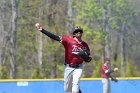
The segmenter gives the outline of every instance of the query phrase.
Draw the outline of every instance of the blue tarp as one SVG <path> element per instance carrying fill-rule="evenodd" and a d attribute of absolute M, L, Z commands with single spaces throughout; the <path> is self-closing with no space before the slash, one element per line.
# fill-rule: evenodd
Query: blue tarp
<path fill-rule="evenodd" d="M 59 81 L 25 81 L 9 82 L 0 82 L 0 93 L 66 93 L 63 90 L 63 81 L 61 80 Z M 120 80 L 116 83 L 111 81 L 111 93 L 140 93 L 140 80 Z M 81 80 L 80 84 L 82 92 L 83 93 L 102 93 L 102 84 L 101 80 Z"/>

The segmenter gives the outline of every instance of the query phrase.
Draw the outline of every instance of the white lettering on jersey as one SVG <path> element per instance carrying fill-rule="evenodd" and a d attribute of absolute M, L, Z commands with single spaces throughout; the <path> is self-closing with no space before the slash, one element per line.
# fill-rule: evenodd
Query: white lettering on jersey
<path fill-rule="evenodd" d="M 79 51 L 83 50 L 81 48 L 76 46 L 76 45 L 71 46 L 73 47 L 72 52 L 74 54 L 78 54 L 79 52 Z"/>

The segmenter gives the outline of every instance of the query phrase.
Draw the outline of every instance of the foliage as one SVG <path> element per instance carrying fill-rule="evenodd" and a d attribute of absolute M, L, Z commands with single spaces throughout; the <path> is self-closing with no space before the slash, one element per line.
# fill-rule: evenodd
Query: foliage
<path fill-rule="evenodd" d="M 83 27 L 86 32 L 85 33 L 84 39 L 88 40 L 88 43 L 92 44 L 90 46 L 90 47 L 94 52 L 95 58 L 97 54 L 98 55 L 99 55 L 101 59 L 103 57 L 101 57 L 103 53 L 104 45 L 105 36 L 110 35 L 110 36 L 112 35 L 117 32 L 114 31 L 117 31 L 122 34 L 123 33 L 122 28 L 123 25 L 127 26 L 125 27 L 129 27 L 131 26 L 133 21 L 135 20 L 131 19 L 137 14 L 135 10 L 134 4 L 132 0 L 106 0 L 102 1 L 94 0 L 85 0 L 83 3 L 78 0 L 73 4 L 75 4 L 74 8 L 77 13 L 75 24 L 79 24 Z M 105 23 L 108 23 L 111 30 L 113 30 L 109 32 L 111 33 L 107 33 L 103 32 L 102 27 L 103 27 L 104 13 L 106 14 L 106 17 L 108 20 L 109 21 Z M 98 72 L 100 68 L 100 67 L 96 66 L 98 67 L 94 70 L 94 74 L 96 76 L 94 77 L 99 76 Z M 95 51 L 94 46 L 101 46 L 100 49 L 96 47 L 96 48 L 100 50 L 97 50 Z M 114 38 L 110 40 L 114 41 L 112 40 L 115 38 L 117 37 L 112 37 Z M 112 47 L 112 48 L 114 52 L 114 47 Z M 111 55 L 112 57 L 115 55 Z M 117 63 L 112 63 L 115 64 Z M 113 54 L 112 52 L 111 54 Z M 119 62 L 121 62 L 120 60 Z M 119 66 L 118 64 L 117 66 Z M 78 3 L 79 2 L 81 3 Z M 106 22 L 106 19 L 105 20 Z"/>
<path fill-rule="evenodd" d="M 95 61 L 94 65 L 96 65 L 93 72 L 93 77 L 101 77 L 101 70 L 102 64 L 102 60 L 98 60 L 100 61 Z"/>
<path fill-rule="evenodd" d="M 138 73 L 136 68 L 132 62 L 129 62 L 127 66 L 126 73 L 126 77 L 131 77 L 129 76 L 134 77 L 138 77 Z"/>
<path fill-rule="evenodd" d="M 32 78 L 34 79 L 37 78 L 41 78 L 39 79 L 44 78 L 43 73 L 42 74 L 39 68 L 37 68 L 33 71 L 32 76 Z"/>
<path fill-rule="evenodd" d="M 8 70 L 6 66 L 2 66 L 4 67 L 0 67 L 0 79 L 8 79 L 9 77 L 8 72 L 7 74 Z"/>
<path fill-rule="evenodd" d="M 140 24 L 139 19 L 140 15 L 139 14 L 139 7 L 134 5 L 134 0 L 81 0 L 73 0 L 72 7 L 72 16 L 71 20 L 73 24 L 70 25 L 79 25 L 84 29 L 83 40 L 88 43 L 91 51 L 91 55 L 93 58 L 92 62 L 88 64 L 85 64 L 85 68 L 84 72 L 83 77 L 100 77 L 100 72 L 105 44 L 104 40 L 106 36 L 111 36 L 111 43 L 110 41 L 111 47 L 112 67 L 120 67 L 121 62 L 120 35 L 122 35 L 122 25 L 124 24 L 126 28 L 125 36 L 126 52 L 126 59 L 129 61 L 126 61 L 127 66 L 126 67 L 126 76 L 137 76 L 140 74 L 136 71 L 139 71 L 139 59 L 140 61 L 139 54 L 140 50 L 139 46 L 140 42 L 139 34 L 140 36 L 139 29 L 140 29 L 139 24 Z M 55 34 L 60 35 L 68 35 L 70 34 L 67 28 L 67 23 L 69 23 L 69 18 L 67 14 L 68 8 L 67 0 L 18 0 L 17 3 L 18 13 L 17 26 L 16 55 L 16 64 L 15 62 L 16 70 L 16 78 L 63 78 L 64 60 L 64 50 L 63 46 L 59 43 L 51 39 L 44 35 L 42 35 L 43 46 L 42 49 L 43 56 L 42 59 L 42 65 L 40 69 L 38 59 L 38 53 L 39 41 L 38 37 L 40 33 L 35 30 L 34 25 L 36 22 L 40 22 L 44 28 Z M 4 41 L 6 37 L 10 38 L 11 22 L 11 2 L 8 0 L 1 0 L 0 3 L 0 16 L 1 16 L 5 31 L 1 31 L 1 25 L 0 28 L 1 33 L 0 37 L 4 37 Z M 1 63 L 0 72 L 0 78 L 10 78 L 9 72 L 10 70 L 9 47 L 9 40 L 5 48 L 5 56 L 4 63 Z M 103 27 L 104 13 L 108 12 L 107 16 L 110 32 L 110 33 L 103 32 Z M 4 44 L 2 42 L 0 49 L 1 51 Z M 120 72 L 114 75 L 119 77 Z M 118 37 L 118 42 L 117 40 Z"/>

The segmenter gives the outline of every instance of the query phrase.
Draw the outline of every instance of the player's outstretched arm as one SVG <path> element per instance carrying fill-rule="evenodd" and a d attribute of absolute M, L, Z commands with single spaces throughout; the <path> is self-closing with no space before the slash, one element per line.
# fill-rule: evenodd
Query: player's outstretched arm
<path fill-rule="evenodd" d="M 107 74 L 111 74 L 113 72 L 117 71 L 119 69 L 117 68 L 112 69 L 114 70 L 109 70 L 105 73 Z"/>
<path fill-rule="evenodd" d="M 44 30 L 42 26 L 38 23 L 36 23 L 35 26 L 37 30 L 43 33 L 49 37 L 57 41 L 61 41 L 60 36 L 55 35 L 46 30 Z"/>

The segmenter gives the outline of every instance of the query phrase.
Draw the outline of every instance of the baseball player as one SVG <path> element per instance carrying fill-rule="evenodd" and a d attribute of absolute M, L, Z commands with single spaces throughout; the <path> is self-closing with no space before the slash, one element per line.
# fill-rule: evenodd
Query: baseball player
<path fill-rule="evenodd" d="M 65 67 L 64 72 L 64 91 L 68 93 L 82 93 L 80 89 L 79 82 L 80 84 L 80 80 L 83 70 L 83 64 L 84 60 L 86 62 L 90 62 L 92 58 L 90 56 L 90 50 L 86 42 L 82 41 L 81 36 L 82 38 L 83 30 L 79 27 L 75 27 L 73 30 L 72 37 L 70 36 L 61 36 L 55 35 L 46 30 L 45 31 L 39 23 L 36 23 L 35 25 L 38 31 L 39 31 L 51 38 L 57 41 L 58 41 L 64 46 L 65 50 L 65 56 L 64 69 Z"/>
<path fill-rule="evenodd" d="M 110 83 L 109 78 L 111 78 L 111 80 L 117 82 L 117 79 L 116 78 L 111 76 L 111 73 L 117 71 L 118 69 L 119 68 L 114 68 L 112 71 L 109 66 L 110 64 L 110 59 L 109 58 L 105 58 L 104 61 L 104 63 L 101 70 L 101 74 L 103 86 L 103 93 L 110 93 Z"/>

